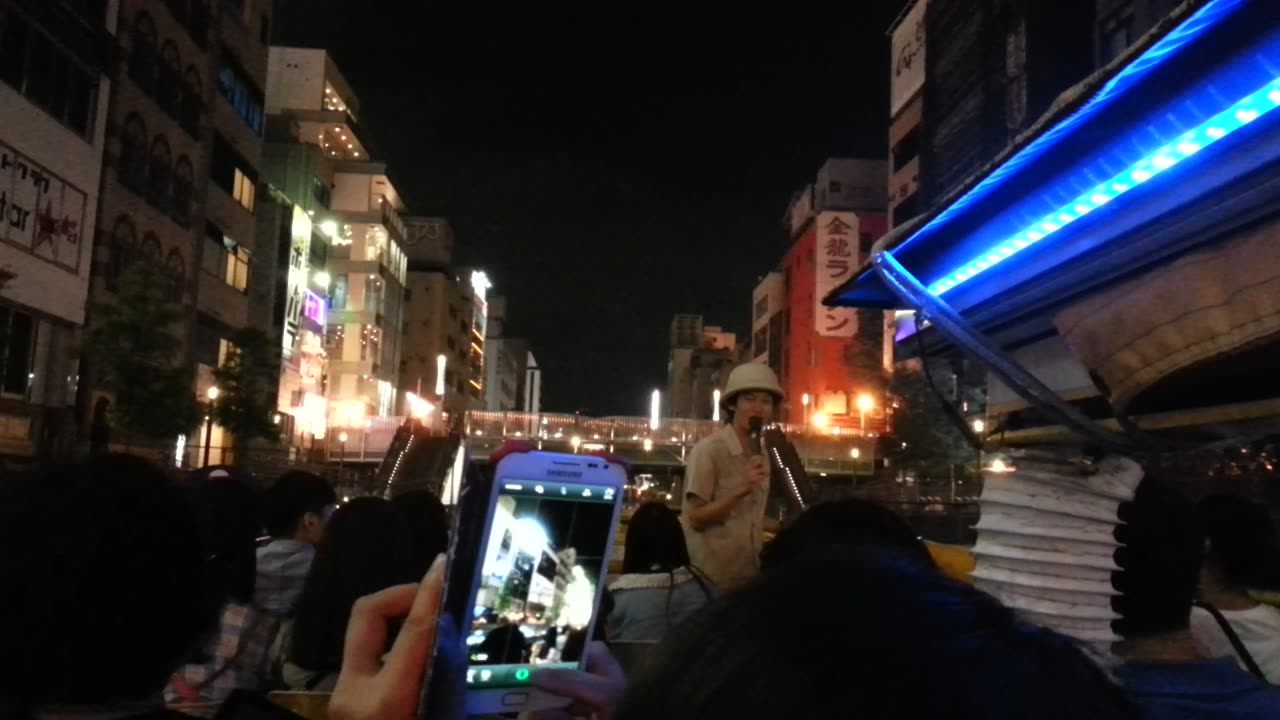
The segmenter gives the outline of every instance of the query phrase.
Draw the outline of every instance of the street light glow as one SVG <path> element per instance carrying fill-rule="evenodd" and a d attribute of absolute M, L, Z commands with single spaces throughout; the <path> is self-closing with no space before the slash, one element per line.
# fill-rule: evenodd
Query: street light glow
<path fill-rule="evenodd" d="M 218 398 L 220 393 L 219 388 L 215 386 L 211 386 L 206 392 L 207 398 L 211 401 L 216 401 Z"/>
<path fill-rule="evenodd" d="M 340 443 L 346 443 L 348 439 L 348 434 L 345 432 L 340 432 L 339 439 Z"/>
<path fill-rule="evenodd" d="M 827 415 L 819 412 L 814 414 L 811 419 L 812 424 L 816 427 L 821 429 L 826 427 L 828 420 Z"/>
<path fill-rule="evenodd" d="M 983 433 L 985 430 L 985 423 L 982 419 L 978 419 L 973 421 L 973 428 L 976 433 Z"/>
<path fill-rule="evenodd" d="M 443 397 L 445 393 L 445 385 L 447 361 L 447 356 L 443 353 L 437 356 L 437 361 L 435 389 L 435 394 L 440 397 Z"/>
<path fill-rule="evenodd" d="M 850 453 L 852 458 L 856 460 L 860 458 L 860 448 L 853 448 Z"/>
<path fill-rule="evenodd" d="M 320 223 L 320 230 L 331 238 L 335 238 L 338 231 L 338 227 L 336 222 L 332 220 L 325 220 Z"/>
<path fill-rule="evenodd" d="M 660 425 L 661 394 L 659 390 L 655 389 L 652 394 L 651 398 L 650 417 L 650 430 L 656 430 Z"/>
<path fill-rule="evenodd" d="M 713 390 L 713 410 L 712 417 L 713 421 L 720 422 L 721 391 L 718 389 Z"/>
<path fill-rule="evenodd" d="M 864 413 L 869 412 L 875 407 L 874 399 L 870 395 L 865 393 L 857 396 L 856 401 L 856 406 L 859 411 Z"/>
<path fill-rule="evenodd" d="M 811 397 L 808 393 L 804 393 L 802 397 L 802 405 L 806 407 L 810 405 L 811 401 Z"/>

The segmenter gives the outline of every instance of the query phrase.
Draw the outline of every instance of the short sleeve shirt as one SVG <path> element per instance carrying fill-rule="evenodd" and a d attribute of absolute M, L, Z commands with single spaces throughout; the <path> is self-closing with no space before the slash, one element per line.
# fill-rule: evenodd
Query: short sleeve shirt
<path fill-rule="evenodd" d="M 687 519 L 691 495 L 708 503 L 729 496 L 747 483 L 746 470 L 749 458 L 732 426 L 728 425 L 698 443 L 690 453 L 685 472 L 685 496 L 683 500 L 686 538 L 692 564 L 701 570 L 722 589 L 732 589 L 745 583 L 757 574 L 769 488 L 761 487 L 737 503 L 722 523 L 699 530 L 692 528 Z"/>

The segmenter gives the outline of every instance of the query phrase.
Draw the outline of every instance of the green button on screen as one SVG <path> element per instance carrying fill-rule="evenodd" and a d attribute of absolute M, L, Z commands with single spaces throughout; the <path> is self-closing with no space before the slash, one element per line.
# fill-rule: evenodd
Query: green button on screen
<path fill-rule="evenodd" d="M 515 678 L 520 681 L 525 681 L 529 679 L 530 675 L 530 671 L 526 668 L 521 668 L 515 671 Z"/>

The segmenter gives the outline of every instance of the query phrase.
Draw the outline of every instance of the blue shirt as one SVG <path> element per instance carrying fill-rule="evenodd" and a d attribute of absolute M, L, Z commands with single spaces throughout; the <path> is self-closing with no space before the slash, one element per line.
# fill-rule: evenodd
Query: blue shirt
<path fill-rule="evenodd" d="M 1115 669 L 1115 673 L 1128 692 L 1143 709 L 1148 720 L 1273 720 L 1280 717 L 1280 689 L 1268 685 L 1238 667 L 1231 657 L 1209 660 L 1178 662 L 1128 662 Z"/>

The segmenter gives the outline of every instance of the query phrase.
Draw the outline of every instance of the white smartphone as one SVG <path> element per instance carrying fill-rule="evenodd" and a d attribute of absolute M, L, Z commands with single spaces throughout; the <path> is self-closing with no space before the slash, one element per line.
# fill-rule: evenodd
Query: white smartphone
<path fill-rule="evenodd" d="M 513 454 L 502 459 L 491 474 L 472 473 L 459 496 L 443 612 L 451 616 L 466 645 L 466 711 L 468 715 L 517 712 L 562 707 L 569 701 L 535 690 L 531 676 L 543 668 L 580 669 L 584 666 L 586 645 L 597 619 L 626 480 L 625 468 L 596 457 L 542 452 Z"/>

